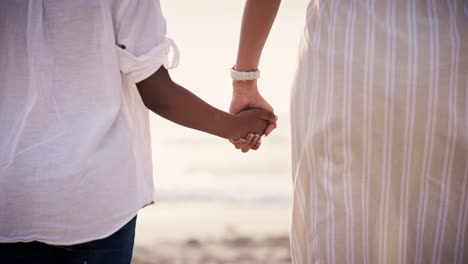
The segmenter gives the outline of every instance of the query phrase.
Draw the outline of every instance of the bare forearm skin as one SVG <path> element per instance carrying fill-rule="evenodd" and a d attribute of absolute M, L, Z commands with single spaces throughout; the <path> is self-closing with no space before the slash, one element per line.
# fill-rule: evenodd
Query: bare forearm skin
<path fill-rule="evenodd" d="M 273 23 L 276 17 L 281 1 L 282 0 L 247 0 L 245 5 L 241 28 L 241 32 L 235 69 L 239 71 L 253 71 L 258 69 L 258 67 L 262 51 L 271 29 Z"/>
<path fill-rule="evenodd" d="M 221 137 L 228 139 L 236 138 L 240 137 L 239 132 L 239 129 L 235 127 L 240 125 L 236 116 L 222 111 L 210 105 L 183 87 L 172 81 L 166 69 L 162 67 L 150 77 L 137 84 L 139 92 L 146 107 L 158 115 L 183 126 L 209 133 Z"/>

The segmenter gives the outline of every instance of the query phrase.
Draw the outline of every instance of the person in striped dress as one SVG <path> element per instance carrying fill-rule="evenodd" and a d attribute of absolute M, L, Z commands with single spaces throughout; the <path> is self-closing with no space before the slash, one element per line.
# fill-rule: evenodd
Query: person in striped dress
<path fill-rule="evenodd" d="M 294 192 L 291 237 L 292 263 L 468 263 L 468 0 L 313 0 L 308 3 L 305 28 L 300 46 L 300 53 L 296 77 L 293 87 L 291 105 L 293 188 Z M 254 21 L 256 27 L 270 29 L 272 20 L 262 20 L 254 13 L 276 14 L 278 6 L 271 1 L 249 0 L 246 8 L 237 63 L 260 57 L 261 49 L 250 48 L 244 43 L 264 43 L 266 36 L 246 29 L 246 21 Z M 252 106 L 270 109 L 259 94 L 255 83 L 245 83 L 242 91 L 234 85 L 233 112 Z"/>

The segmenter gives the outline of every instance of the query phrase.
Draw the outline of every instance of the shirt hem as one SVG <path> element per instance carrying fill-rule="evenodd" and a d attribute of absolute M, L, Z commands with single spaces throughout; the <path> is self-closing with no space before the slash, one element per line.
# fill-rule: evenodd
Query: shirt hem
<path fill-rule="evenodd" d="M 38 238 L 37 237 L 33 238 L 17 238 L 9 240 L 4 238 L 0 237 L 0 243 L 27 243 L 36 241 L 39 242 L 44 243 L 48 245 L 59 246 L 68 246 L 86 243 L 89 242 L 106 238 L 110 236 L 119 230 L 135 217 L 141 209 L 145 207 L 155 203 L 154 199 L 150 199 L 150 200 L 144 203 L 144 205 L 139 207 L 136 212 L 132 213 L 122 221 L 122 223 L 116 226 L 116 228 L 110 231 L 98 236 L 90 238 L 85 238 L 69 241 L 63 242 L 65 241 L 57 241 Z"/>

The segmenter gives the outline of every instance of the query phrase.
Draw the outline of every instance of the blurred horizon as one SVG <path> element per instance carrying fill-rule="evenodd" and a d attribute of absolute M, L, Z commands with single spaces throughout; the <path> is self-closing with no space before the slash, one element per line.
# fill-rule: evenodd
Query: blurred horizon
<path fill-rule="evenodd" d="M 291 262 L 288 236 L 290 224 L 292 191 L 289 116 L 289 97 L 298 55 L 299 39 L 304 26 L 306 1 L 283 1 L 275 23 L 263 52 L 260 68 L 259 90 L 272 106 L 279 117 L 278 128 L 269 136 L 262 139 L 262 147 L 257 151 L 251 151 L 245 154 L 234 148 L 227 140 L 177 125 L 151 113 L 151 125 L 156 203 L 141 210 L 138 217 L 133 264 L 148 263 L 245 263 L 262 263 L 275 264 Z M 179 47 L 181 57 L 179 67 L 170 72 L 173 79 L 215 107 L 228 112 L 232 91 L 229 71 L 235 62 L 244 1 L 202 0 L 198 1 L 162 0 L 161 5 L 168 24 L 168 37 L 172 38 Z"/>
<path fill-rule="evenodd" d="M 152 114 L 151 119 L 155 184 L 157 201 L 208 201 L 242 202 L 249 201 L 290 203 L 291 191 L 289 133 L 289 96 L 297 59 L 297 49 L 305 18 L 305 1 L 283 1 L 282 5 L 264 50 L 260 66 L 262 76 L 259 81 L 259 90 L 274 108 L 279 118 L 278 127 L 268 138 L 264 137 L 261 149 L 244 154 L 234 148 L 229 142 L 211 135 L 181 127 Z M 231 95 L 231 82 L 229 70 L 235 62 L 244 1 L 227 1 L 205 0 L 190 2 L 178 0 L 164 1 L 160 2 L 168 24 L 168 37 L 172 38 L 178 46 L 181 54 L 180 67 L 170 72 L 174 80 L 217 108 L 228 111 Z"/>

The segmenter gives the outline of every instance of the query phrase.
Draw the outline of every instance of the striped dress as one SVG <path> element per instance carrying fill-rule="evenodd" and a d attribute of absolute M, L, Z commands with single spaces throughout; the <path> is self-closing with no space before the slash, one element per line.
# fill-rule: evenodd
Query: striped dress
<path fill-rule="evenodd" d="M 306 28 L 301 42 L 299 65 L 292 95 L 291 107 L 294 202 L 291 238 L 293 262 L 297 264 L 316 263 L 346 264 L 377 263 L 468 263 L 468 0 L 313 0 L 308 5 Z"/>

